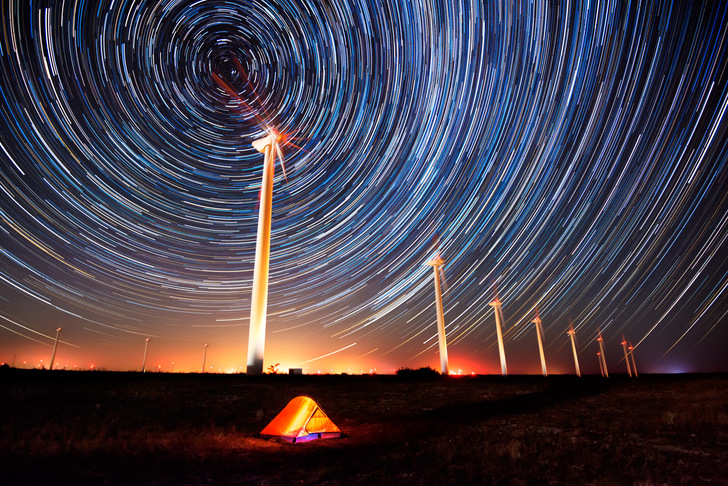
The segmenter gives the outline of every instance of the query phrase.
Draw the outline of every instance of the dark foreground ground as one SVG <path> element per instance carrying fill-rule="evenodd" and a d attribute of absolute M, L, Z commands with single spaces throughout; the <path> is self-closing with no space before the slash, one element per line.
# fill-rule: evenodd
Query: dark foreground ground
<path fill-rule="evenodd" d="M 728 484 L 728 375 L 641 376 L 637 379 L 559 376 L 543 377 L 506 377 L 419 378 L 396 376 L 280 376 L 206 375 L 0 370 L 0 484 L 397 484 L 581 484 L 604 485 L 639 484 Z M 261 439 L 256 434 L 296 395 L 311 395 L 348 437 L 294 444 Z"/>

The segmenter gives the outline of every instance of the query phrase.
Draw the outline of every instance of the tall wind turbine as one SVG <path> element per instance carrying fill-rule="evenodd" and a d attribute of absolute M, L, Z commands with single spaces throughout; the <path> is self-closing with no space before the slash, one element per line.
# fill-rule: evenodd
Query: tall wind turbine
<path fill-rule="evenodd" d="M 279 157 L 285 177 L 284 158 L 280 146 L 280 142 L 283 137 L 273 129 L 267 127 L 267 134 L 263 137 L 254 141 L 252 145 L 259 152 L 264 154 L 264 163 L 260 199 L 252 295 L 248 347 L 247 366 L 246 373 L 250 375 L 259 375 L 263 373 L 269 275 L 273 183 L 275 168 L 275 159 Z M 236 98 L 245 106 L 247 105 L 232 87 L 217 73 L 213 72 L 212 77 L 224 91 Z M 237 69 L 244 75 L 242 68 L 236 61 Z"/>
<path fill-rule="evenodd" d="M 570 328 L 567 333 L 569 334 L 572 346 L 574 360 L 575 366 L 575 370 L 578 377 L 581 377 L 580 369 L 579 364 L 576 346 L 575 339 L 575 331 L 572 324 L 570 322 Z"/>
<path fill-rule="evenodd" d="M 276 157 L 280 158 L 282 165 L 284 160 L 279 143 L 281 137 L 275 130 L 270 129 L 267 135 L 253 142 L 253 147 L 260 152 L 265 154 L 260 200 L 255 262 L 253 280 L 247 363 L 247 375 L 260 375 L 263 371 L 263 364 L 265 341 L 269 273 L 273 183 Z"/>
<path fill-rule="evenodd" d="M 600 350 L 600 366 L 602 369 L 603 376 L 609 377 L 605 356 L 603 344 L 603 340 L 600 329 L 598 332 L 598 336 L 597 340 L 599 344 Z"/>
<path fill-rule="evenodd" d="M 428 261 L 426 265 L 433 266 L 434 278 L 438 332 L 439 351 L 441 368 L 441 374 L 445 376 L 449 375 L 448 363 L 448 359 L 446 339 L 444 317 L 441 291 L 440 272 L 442 271 L 441 267 L 445 261 L 438 255 L 433 259 Z"/>
<path fill-rule="evenodd" d="M 536 326 L 538 343 L 543 375 L 545 378 L 547 375 L 547 370 L 544 353 L 542 339 L 543 331 L 539 314 L 536 308 L 536 316 L 532 321 Z"/>
<path fill-rule="evenodd" d="M 502 376 L 507 376 L 507 370 L 503 339 L 502 330 L 502 321 L 504 321 L 501 306 L 501 302 L 497 296 L 493 301 L 488 304 L 494 308 L 495 312 L 497 337 L 498 342 Z"/>
<path fill-rule="evenodd" d="M 629 377 L 632 377 L 632 373 L 630 363 L 629 356 L 628 358 L 627 342 L 623 334 L 623 340 L 621 344 L 623 348 L 625 359 L 627 370 Z"/>

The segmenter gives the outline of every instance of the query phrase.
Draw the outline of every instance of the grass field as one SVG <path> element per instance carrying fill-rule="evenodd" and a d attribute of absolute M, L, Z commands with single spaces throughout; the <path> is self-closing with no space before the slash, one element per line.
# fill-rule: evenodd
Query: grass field
<path fill-rule="evenodd" d="M 5 369 L 0 372 L 0 461 L 2 484 L 397 484 L 582 484 L 605 485 L 638 484 L 728 484 L 728 375 L 641 376 L 636 379 L 562 376 L 540 377 L 293 376 L 275 375 L 264 376 L 42 371 Z M 297 394 L 313 397 L 347 437 L 296 444 L 258 438 L 258 433 Z"/>

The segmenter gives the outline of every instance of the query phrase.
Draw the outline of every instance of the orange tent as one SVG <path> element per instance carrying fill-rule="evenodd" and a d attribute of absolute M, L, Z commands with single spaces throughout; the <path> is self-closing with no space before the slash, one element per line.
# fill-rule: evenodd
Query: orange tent
<path fill-rule="evenodd" d="M 259 434 L 264 437 L 279 438 L 295 443 L 308 441 L 320 438 L 333 438 L 342 436 L 341 431 L 328 417 L 314 400 L 305 396 L 300 396 L 291 400 L 288 404 Z"/>

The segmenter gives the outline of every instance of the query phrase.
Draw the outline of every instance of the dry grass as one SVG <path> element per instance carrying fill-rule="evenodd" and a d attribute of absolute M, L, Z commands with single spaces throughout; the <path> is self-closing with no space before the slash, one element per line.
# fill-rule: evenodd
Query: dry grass
<path fill-rule="evenodd" d="M 11 370 L 0 373 L 0 453 L 4 484 L 400 484 L 728 484 L 728 381 L 725 376 L 642 376 L 634 381 L 625 378 L 523 377 L 441 378 L 300 376 L 180 375 L 119 373 L 39 372 Z M 305 394 L 314 397 L 348 437 L 293 445 L 259 438 L 257 434 L 292 397 Z"/>

